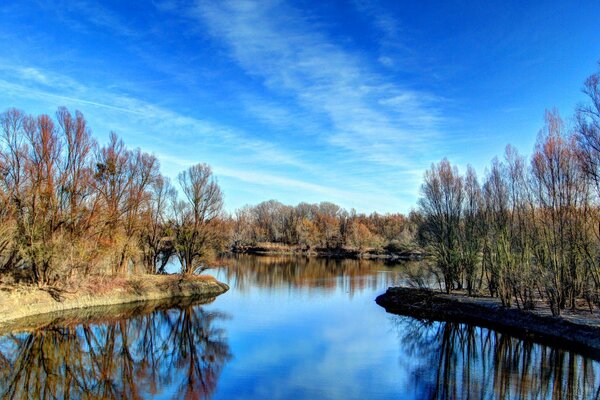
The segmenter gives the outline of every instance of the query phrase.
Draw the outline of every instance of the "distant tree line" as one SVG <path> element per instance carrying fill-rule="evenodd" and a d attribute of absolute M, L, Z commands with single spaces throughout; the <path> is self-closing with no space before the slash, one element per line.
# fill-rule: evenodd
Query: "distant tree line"
<path fill-rule="evenodd" d="M 412 249 L 416 227 L 414 214 L 407 217 L 401 214 L 383 214 L 374 213 L 367 215 L 352 210 L 348 211 L 333 203 L 323 202 L 317 204 L 301 203 L 296 206 L 285 205 L 275 200 L 269 200 L 254 206 L 246 206 L 236 211 L 233 217 L 233 243 L 238 246 L 253 245 L 264 242 L 295 246 L 306 250 L 315 248 L 330 249 L 350 248 L 362 251 L 373 248 L 397 252 Z"/>
<path fill-rule="evenodd" d="M 504 305 L 532 309 L 536 299 L 544 298 L 556 316 L 565 308 L 576 308 L 578 299 L 585 301 L 589 307 L 600 304 L 600 155 L 600 72 L 587 79 L 583 88 L 589 101 L 577 109 L 572 129 L 568 129 L 556 110 L 546 112 L 544 128 L 540 132 L 532 156 L 528 159 L 520 155 L 514 147 L 507 145 L 503 158 L 494 158 L 481 183 L 470 165 L 463 174 L 446 159 L 432 166 L 425 174 L 419 208 L 422 221 L 419 227 L 418 239 L 434 256 L 439 281 L 446 290 L 466 289 L 469 294 L 485 291 L 501 299 Z"/>
<path fill-rule="evenodd" d="M 191 274 L 209 266 L 213 255 L 223 250 L 227 244 L 227 230 L 222 228 L 222 193 L 208 166 L 203 163 L 193 166 L 178 175 L 179 192 L 161 175 L 157 158 L 138 149 L 130 149 L 112 132 L 108 144 L 101 146 L 94 140 L 84 117 L 80 112 L 71 113 L 65 108 L 60 108 L 54 119 L 47 115 L 31 116 L 13 108 L 0 115 L 0 277 L 11 275 L 29 276 L 34 283 L 43 286 L 96 274 L 122 274 L 130 272 L 158 273 L 163 271 L 168 260 L 174 257 L 179 259 L 183 273 Z"/>

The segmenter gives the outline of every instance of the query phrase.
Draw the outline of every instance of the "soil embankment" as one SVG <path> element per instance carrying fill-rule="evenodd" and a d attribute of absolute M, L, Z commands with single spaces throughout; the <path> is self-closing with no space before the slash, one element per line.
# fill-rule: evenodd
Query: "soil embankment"
<path fill-rule="evenodd" d="M 73 291 L 57 290 L 50 288 L 41 289 L 29 286 L 0 286 L 0 330 L 9 325 L 13 325 L 18 320 L 32 316 L 90 307 L 107 306 L 145 301 L 202 297 L 208 300 L 227 291 L 229 287 L 209 276 L 182 277 L 178 275 L 140 275 L 129 278 L 112 278 L 90 280 L 83 287 Z"/>
<path fill-rule="evenodd" d="M 541 309 L 529 311 L 503 307 L 497 299 L 481 297 L 476 298 L 453 294 L 445 294 L 424 289 L 393 287 L 375 299 L 377 304 L 385 308 L 387 312 L 424 319 L 468 323 L 510 333 L 516 336 L 530 338 L 541 342 L 575 350 L 600 359 L 600 318 L 596 315 L 589 312 L 565 312 L 565 316 L 557 317 L 551 316 L 548 310 Z"/>

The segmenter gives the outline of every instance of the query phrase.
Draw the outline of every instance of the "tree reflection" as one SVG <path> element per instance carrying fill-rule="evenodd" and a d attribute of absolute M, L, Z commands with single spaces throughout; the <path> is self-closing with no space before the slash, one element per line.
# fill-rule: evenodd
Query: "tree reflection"
<path fill-rule="evenodd" d="M 600 399 L 600 366 L 598 362 L 572 352 L 546 346 L 488 329 L 459 323 L 445 322 L 418 321 L 408 317 L 394 317 L 402 343 L 408 354 L 407 368 L 411 369 L 412 384 L 419 398 L 440 399 L 514 399 Z"/>
<path fill-rule="evenodd" d="M 354 259 L 343 259 L 291 256 L 257 256 L 240 254 L 226 259 L 227 268 L 223 269 L 227 281 L 241 292 L 253 287 L 270 288 L 284 287 L 327 290 L 325 291 L 343 290 L 351 295 L 356 292 L 361 292 L 366 289 L 375 290 L 392 285 L 397 284 L 405 272 L 405 267 L 401 270 L 391 270 L 390 266 L 408 266 L 411 262 L 388 264 L 382 261 Z"/>
<path fill-rule="evenodd" d="M 137 399 L 159 394 L 163 397 L 194 399 L 210 398 L 215 389 L 222 368 L 231 357 L 229 347 L 222 329 L 218 328 L 218 320 L 226 317 L 221 313 L 205 311 L 201 306 L 186 305 L 152 313 L 100 323 L 85 323 L 74 326 L 53 326 L 27 333 L 10 335 L 0 339 L 0 392 L 3 398 L 15 399 L 76 398 Z"/>

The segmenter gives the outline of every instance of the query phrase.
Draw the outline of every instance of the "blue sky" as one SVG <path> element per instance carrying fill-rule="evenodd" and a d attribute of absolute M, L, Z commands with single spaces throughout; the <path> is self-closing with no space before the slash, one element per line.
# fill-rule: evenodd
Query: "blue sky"
<path fill-rule="evenodd" d="M 111 130 L 117 132 L 130 147 L 139 147 L 159 157 L 163 173 L 171 177 L 196 161 L 211 164 L 225 193 L 226 208 L 231 211 L 245 204 L 274 198 L 286 203 L 329 201 L 361 211 L 406 212 L 415 206 L 424 169 L 444 156 L 463 168 L 470 162 L 482 176 L 486 165 L 510 143 L 529 154 L 540 128 L 545 108 L 557 107 L 568 122 L 577 103 L 584 100 L 581 90 L 583 80 L 596 70 L 600 55 L 600 1 L 441 1 L 225 1 L 23 1 L 0 3 L 0 106 L 20 108 L 30 113 L 52 113 L 61 105 L 84 112 L 100 142 L 105 143 Z"/>

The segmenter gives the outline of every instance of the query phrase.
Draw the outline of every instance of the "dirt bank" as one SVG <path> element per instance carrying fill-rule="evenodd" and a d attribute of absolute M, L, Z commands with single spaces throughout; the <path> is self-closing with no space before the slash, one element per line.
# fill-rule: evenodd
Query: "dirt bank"
<path fill-rule="evenodd" d="M 448 295 L 428 290 L 411 288 L 388 288 L 385 293 L 376 298 L 377 304 L 385 308 L 387 312 L 424 319 L 469 323 L 502 331 L 521 337 L 533 339 L 540 342 L 574 350 L 600 360 L 600 318 L 595 314 L 588 312 L 567 312 L 561 317 L 552 317 L 547 310 L 542 309 L 531 311 L 526 311 L 503 307 L 497 299 L 487 298 L 474 298 L 452 294 Z"/>
<path fill-rule="evenodd" d="M 20 319 L 41 314 L 53 313 L 60 311 L 90 307 L 114 305 L 128 303 L 190 297 L 200 297 L 211 298 L 223 293 L 230 288 L 226 285 L 209 276 L 199 276 L 182 278 L 178 275 L 141 275 L 129 278 L 100 278 L 92 279 L 76 290 L 70 291 L 60 291 L 48 288 L 44 289 L 28 286 L 15 287 L 11 286 L 0 286 L 0 330 Z"/>
<path fill-rule="evenodd" d="M 88 324 L 111 322 L 118 321 L 152 313 L 156 311 L 167 310 L 174 308 L 183 308 L 210 303 L 215 300 L 214 296 L 201 295 L 188 297 L 171 298 L 155 300 L 147 300 L 128 303 L 89 307 L 57 311 L 43 314 L 38 314 L 8 321 L 0 325 L 0 337 L 9 333 L 30 332 L 55 326 L 66 327 L 73 327 L 83 323 Z"/>

